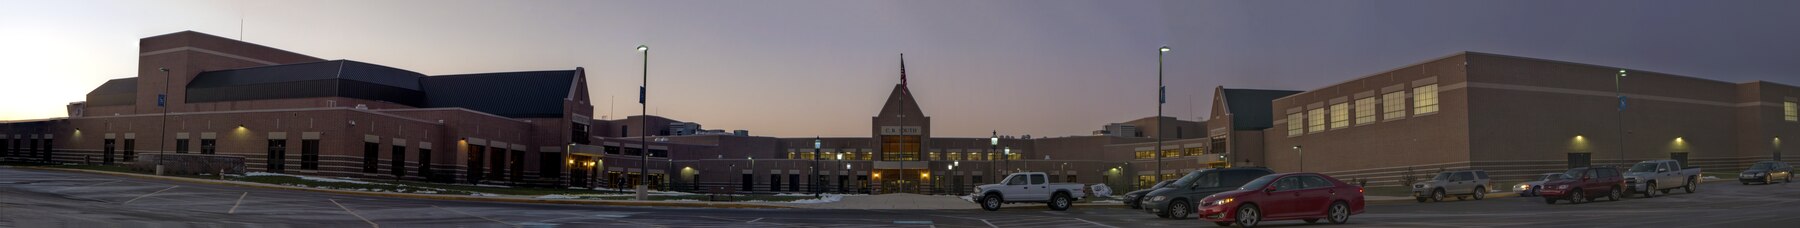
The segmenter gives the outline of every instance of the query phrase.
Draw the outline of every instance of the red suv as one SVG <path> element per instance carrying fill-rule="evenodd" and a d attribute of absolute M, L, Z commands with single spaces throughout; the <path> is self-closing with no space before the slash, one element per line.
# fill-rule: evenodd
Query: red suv
<path fill-rule="evenodd" d="M 1611 167 L 1585 167 L 1568 170 L 1565 174 L 1572 178 L 1544 182 L 1538 192 L 1548 204 L 1554 204 L 1559 200 L 1568 200 L 1573 204 L 1579 204 L 1585 201 L 1590 201 L 1603 196 L 1611 201 L 1618 201 L 1622 196 L 1625 182 L 1618 169 Z"/>
<path fill-rule="evenodd" d="M 1202 220 L 1213 222 L 1220 226 L 1229 226 L 1235 224 L 1245 227 L 1253 227 L 1263 221 L 1300 219 L 1312 224 L 1322 218 L 1336 224 L 1346 223 L 1350 215 L 1361 214 L 1364 210 L 1364 201 L 1363 188 L 1348 184 L 1328 176 L 1314 173 L 1288 173 L 1269 175 L 1250 181 L 1237 190 L 1219 193 L 1203 199 L 1200 214 Z"/>

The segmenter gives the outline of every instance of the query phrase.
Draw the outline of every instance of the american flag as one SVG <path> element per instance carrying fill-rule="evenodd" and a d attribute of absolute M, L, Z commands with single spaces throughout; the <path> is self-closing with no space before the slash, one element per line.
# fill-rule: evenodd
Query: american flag
<path fill-rule="evenodd" d="M 900 73 L 901 85 L 904 89 L 905 88 L 907 84 L 905 67 L 904 62 L 904 53 L 900 53 Z"/>

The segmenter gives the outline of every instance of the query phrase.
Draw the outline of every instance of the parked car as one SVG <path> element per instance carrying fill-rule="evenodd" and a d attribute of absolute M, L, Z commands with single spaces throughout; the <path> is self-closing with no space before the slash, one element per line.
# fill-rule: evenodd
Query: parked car
<path fill-rule="evenodd" d="M 1163 188 L 1176 180 L 1165 180 L 1155 184 L 1148 188 L 1138 190 L 1127 193 L 1123 196 L 1124 204 L 1128 206 L 1132 209 L 1142 209 L 1140 200 L 1141 200 L 1143 196 L 1151 191 Z"/>
<path fill-rule="evenodd" d="M 1312 173 L 1287 173 L 1267 175 L 1253 180 L 1236 190 L 1219 193 L 1202 199 L 1201 220 L 1208 221 L 1220 226 L 1229 226 L 1234 224 L 1245 227 L 1253 227 L 1265 221 L 1298 219 L 1312 224 L 1323 218 L 1334 224 L 1341 224 L 1348 221 L 1349 216 L 1364 213 L 1364 189 L 1322 174 Z"/>
<path fill-rule="evenodd" d="M 1546 181 L 1538 192 L 1547 204 L 1554 204 L 1559 200 L 1567 200 L 1574 204 L 1579 204 L 1585 201 L 1591 201 L 1599 197 L 1605 197 L 1612 201 L 1617 201 L 1624 195 L 1623 190 L 1626 184 L 1618 170 L 1612 167 L 1584 167 L 1572 169 L 1564 173 L 1570 178 L 1550 181 Z"/>
<path fill-rule="evenodd" d="M 1051 209 L 1060 211 L 1069 209 L 1074 202 L 1085 196 L 1082 192 L 1083 185 L 1072 183 L 1048 183 L 1046 174 L 1042 172 L 1022 172 L 1009 175 L 998 184 L 981 185 L 974 188 L 973 195 L 968 198 L 980 204 L 983 209 L 993 211 L 1000 209 L 1001 204 L 1022 203 L 1047 203 Z"/>
<path fill-rule="evenodd" d="M 1679 161 L 1665 159 L 1645 161 L 1636 164 L 1626 171 L 1625 178 L 1628 190 L 1632 193 L 1641 193 L 1644 198 L 1652 197 L 1659 192 L 1666 195 L 1673 189 L 1679 188 L 1684 189 L 1688 194 L 1696 191 L 1698 181 L 1702 170 L 1696 167 L 1682 167 Z"/>
<path fill-rule="evenodd" d="M 1564 179 L 1571 179 L 1568 175 L 1561 173 L 1545 173 L 1537 175 L 1537 177 L 1531 181 L 1523 182 L 1518 184 L 1513 187 L 1514 191 L 1518 192 L 1519 196 L 1536 196 L 1537 190 L 1541 188 L 1545 182 Z"/>
<path fill-rule="evenodd" d="M 1779 179 L 1784 183 L 1791 183 L 1792 171 L 1793 168 L 1787 163 L 1778 161 L 1761 161 L 1754 164 L 1739 175 L 1740 182 L 1745 185 L 1754 182 L 1769 184 Z"/>
<path fill-rule="evenodd" d="M 1227 168 L 1223 169 L 1212 169 L 1193 171 L 1164 188 L 1158 189 L 1147 193 L 1141 203 L 1146 211 L 1162 218 L 1187 219 L 1189 215 L 1193 214 L 1199 199 L 1221 192 L 1235 190 L 1252 180 L 1275 173 L 1267 168 Z"/>
<path fill-rule="evenodd" d="M 1460 200 L 1472 197 L 1477 200 L 1484 199 L 1491 183 L 1487 174 L 1482 170 L 1464 170 L 1462 171 L 1449 171 L 1439 173 L 1430 180 L 1419 182 L 1413 184 L 1412 194 L 1418 202 L 1435 201 L 1442 201 L 1448 195 L 1454 196 Z"/>

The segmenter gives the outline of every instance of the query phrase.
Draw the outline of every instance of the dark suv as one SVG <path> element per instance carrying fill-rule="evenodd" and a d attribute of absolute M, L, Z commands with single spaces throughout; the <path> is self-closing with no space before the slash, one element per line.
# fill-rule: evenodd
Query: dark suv
<path fill-rule="evenodd" d="M 1569 200 L 1573 205 L 1603 197 L 1607 198 L 1612 201 L 1618 201 L 1623 195 L 1625 183 L 1622 175 L 1618 169 L 1613 167 L 1585 167 L 1572 169 L 1564 173 L 1571 178 L 1545 182 L 1538 192 L 1548 204 L 1554 204 L 1559 200 Z"/>
<path fill-rule="evenodd" d="M 1235 190 L 1252 180 L 1275 173 L 1271 169 L 1256 167 L 1236 168 L 1212 169 L 1194 171 L 1162 188 L 1154 190 L 1142 196 L 1141 205 L 1146 211 L 1163 218 L 1184 219 L 1191 215 L 1195 214 L 1199 200 L 1217 193 Z"/>

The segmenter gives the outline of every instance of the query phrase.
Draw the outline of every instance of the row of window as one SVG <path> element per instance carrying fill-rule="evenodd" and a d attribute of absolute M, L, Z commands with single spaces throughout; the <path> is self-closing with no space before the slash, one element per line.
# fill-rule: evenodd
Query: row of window
<path fill-rule="evenodd" d="M 971 152 L 967 153 L 955 152 L 949 153 L 931 152 L 926 156 L 930 160 L 1000 160 L 1004 153 L 997 152 L 989 153 Z M 818 159 L 823 160 L 839 160 L 838 155 L 843 155 L 843 160 L 874 160 L 874 152 L 844 152 L 840 153 L 828 152 L 820 152 Z M 789 152 L 786 159 L 796 159 L 803 160 L 812 159 L 814 152 Z M 1019 160 L 1023 158 L 1022 153 L 1012 153 L 1007 160 Z M 901 157 L 890 157 L 889 161 L 911 161 Z"/>
<path fill-rule="evenodd" d="M 1204 148 L 1198 147 L 1192 147 L 1194 148 L 1171 149 L 1164 149 L 1162 157 L 1169 158 L 1187 156 L 1198 156 L 1206 154 Z M 1142 151 L 1134 151 L 1134 159 L 1152 159 L 1156 158 L 1156 154 L 1148 150 Z"/>
<path fill-rule="evenodd" d="M 1795 101 L 1786 101 L 1783 103 L 1784 115 L 1784 120 L 1790 122 L 1800 122 L 1800 108 L 1797 108 L 1797 105 Z"/>
<path fill-rule="evenodd" d="M 38 157 L 47 160 L 51 157 L 52 145 L 53 139 L 0 139 L 0 156 L 17 157 Z"/>
<path fill-rule="evenodd" d="M 1312 133 L 1322 132 L 1331 129 L 1340 129 L 1358 125 L 1375 123 L 1377 97 L 1365 97 L 1346 103 L 1335 103 L 1323 108 L 1312 109 L 1301 112 L 1287 114 L 1288 136 L 1292 137 Z M 1436 83 L 1412 88 L 1412 115 L 1421 115 L 1434 113 L 1439 110 L 1438 99 L 1438 89 Z M 1407 114 L 1407 91 L 1402 90 L 1379 95 L 1382 112 L 1382 119 L 1389 120 L 1396 120 L 1406 118 Z"/>

